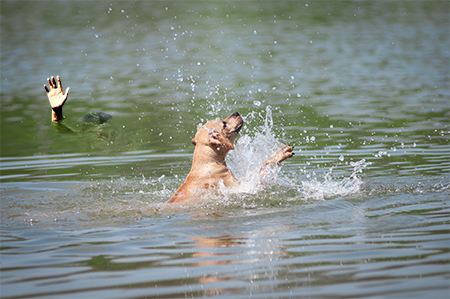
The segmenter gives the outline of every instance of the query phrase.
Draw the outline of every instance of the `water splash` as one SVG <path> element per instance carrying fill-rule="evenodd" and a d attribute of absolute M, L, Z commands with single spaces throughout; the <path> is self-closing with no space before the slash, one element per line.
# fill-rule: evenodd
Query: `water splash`
<path fill-rule="evenodd" d="M 276 139 L 272 131 L 273 126 L 272 111 L 270 106 L 266 106 L 265 117 L 260 113 L 252 112 L 243 117 L 246 124 L 244 130 L 241 136 L 237 141 L 235 145 L 235 149 L 228 154 L 227 160 L 227 164 L 234 174 L 241 182 L 238 190 L 242 192 L 254 193 L 261 189 L 260 182 L 260 169 L 262 164 L 274 154 L 276 150 L 280 149 L 284 145 L 280 141 Z M 261 119 L 265 122 L 262 126 L 257 126 L 253 129 L 249 129 L 253 121 L 260 121 Z M 279 170 L 278 166 L 275 170 L 275 175 Z"/>
<path fill-rule="evenodd" d="M 332 175 L 333 167 L 326 174 L 323 181 L 318 181 L 315 177 L 308 181 L 302 181 L 300 186 L 297 187 L 297 191 L 306 199 L 311 199 L 318 200 L 329 199 L 338 196 L 345 196 L 359 192 L 363 183 L 361 179 L 358 175 L 363 169 L 372 164 L 364 159 L 357 162 L 351 162 L 350 165 L 354 167 L 350 176 L 341 180 L 337 179 L 333 179 Z"/>
<path fill-rule="evenodd" d="M 235 149 L 227 155 L 227 165 L 239 180 L 240 184 L 227 188 L 223 184 L 215 191 L 205 191 L 198 195 L 194 202 L 190 203 L 186 208 L 240 208 L 251 209 L 263 206 L 284 206 L 293 202 L 302 202 L 306 200 L 322 200 L 359 193 L 363 182 L 359 176 L 370 163 L 363 159 L 357 162 L 350 162 L 351 167 L 345 177 L 335 178 L 333 172 L 333 167 L 329 169 L 321 169 L 307 170 L 306 162 L 301 160 L 300 156 L 295 156 L 273 169 L 269 177 L 262 182 L 260 176 L 260 169 L 263 163 L 285 144 L 276 133 L 271 107 L 267 106 L 264 110 L 253 111 L 243 116 L 245 122 L 240 135 L 235 144 Z M 145 212 L 165 211 L 163 203 L 172 196 L 177 187 L 183 183 L 184 176 L 168 177 L 163 176 L 156 178 L 142 178 L 141 182 L 123 181 L 119 180 L 111 184 L 101 184 L 95 187 L 94 193 L 109 197 L 113 200 L 118 200 L 119 205 L 125 208 L 119 209 L 115 205 L 115 210 L 124 210 L 128 213 L 134 212 L 127 207 L 141 207 Z M 315 171 L 326 172 L 323 179 L 317 178 Z M 111 208 L 104 206 L 103 212 Z"/>
<path fill-rule="evenodd" d="M 273 170 L 269 179 L 261 181 L 259 172 L 262 164 L 284 145 L 274 134 L 274 126 L 271 106 L 267 106 L 264 112 L 252 112 L 243 117 L 246 124 L 241 136 L 237 141 L 234 150 L 230 152 L 227 158 L 228 166 L 240 181 L 240 185 L 232 188 L 220 187 L 220 191 L 226 197 L 220 202 L 227 202 L 232 198 L 236 204 L 236 196 L 243 198 L 250 194 L 258 197 L 251 200 L 255 201 L 270 202 L 272 198 L 275 202 L 286 201 L 322 200 L 340 196 L 345 196 L 359 192 L 363 182 L 359 176 L 365 168 L 372 164 L 364 159 L 349 164 L 354 168 L 350 175 L 342 179 L 334 179 L 332 175 L 333 167 L 328 171 L 322 181 L 317 179 L 314 175 L 307 175 L 305 180 L 301 180 L 302 173 L 288 166 L 288 171 L 282 172 L 284 162 Z M 242 205 L 252 206 L 244 201 Z M 270 190 L 270 197 L 266 194 Z M 287 196 L 286 192 L 291 192 Z"/>

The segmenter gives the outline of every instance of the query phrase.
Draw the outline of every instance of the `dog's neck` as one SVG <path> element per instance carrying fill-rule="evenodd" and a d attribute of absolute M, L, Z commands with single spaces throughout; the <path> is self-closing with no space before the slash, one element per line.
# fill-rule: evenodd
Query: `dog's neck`
<path fill-rule="evenodd" d="M 225 158 L 228 152 L 229 151 L 223 148 L 219 148 L 219 150 L 216 149 L 218 148 L 213 148 L 208 145 L 197 145 L 195 148 L 194 152 L 193 161 L 193 165 L 199 165 L 195 163 L 199 163 L 206 164 L 211 163 L 216 164 L 218 163 L 225 164 Z M 202 147 L 204 148 L 199 148 Z"/>

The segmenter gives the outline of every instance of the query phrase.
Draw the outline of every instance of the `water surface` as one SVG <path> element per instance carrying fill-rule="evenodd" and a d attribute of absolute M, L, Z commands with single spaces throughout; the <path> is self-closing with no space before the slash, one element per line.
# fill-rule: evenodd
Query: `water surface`
<path fill-rule="evenodd" d="M 76 1 L 54 2 L 1 2 L 1 285 L 1 298 L 114 298 L 201 297 L 214 295 L 225 298 L 351 298 L 449 298 L 449 206 L 450 182 L 449 5 L 447 1 L 319 2 L 286 1 L 270 2 L 181 2 L 177 1 L 97 2 Z M 227 163 L 242 183 L 240 187 L 202 195 L 192 207 L 168 208 L 161 206 L 183 181 L 190 168 L 193 147 L 191 141 L 198 124 L 217 117 L 224 118 L 237 110 L 246 121 Z M 63 88 L 70 87 L 69 100 L 64 107 L 65 131 L 51 124 L 51 112 L 43 87 L 47 77 L 61 75 Z M 254 179 L 259 165 L 281 143 L 295 145 L 295 157 L 285 162 L 271 181 L 262 186 Z M 80 120 L 87 112 L 107 112 L 114 117 L 105 125 L 87 125 Z"/>

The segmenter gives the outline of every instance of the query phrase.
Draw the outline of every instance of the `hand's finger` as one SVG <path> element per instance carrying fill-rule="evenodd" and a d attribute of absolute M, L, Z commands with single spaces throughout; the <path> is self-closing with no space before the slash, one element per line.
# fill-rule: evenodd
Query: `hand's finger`
<path fill-rule="evenodd" d="M 44 85 L 45 90 L 48 94 L 49 92 L 49 90 L 45 84 Z"/>
<path fill-rule="evenodd" d="M 52 89 L 52 83 L 50 79 L 51 78 L 47 78 L 48 84 L 49 84 L 49 88 Z"/>
<path fill-rule="evenodd" d="M 70 88 L 69 86 L 66 90 L 66 94 L 65 92 L 66 99 L 68 97 L 68 93 L 69 93 Z"/>
<path fill-rule="evenodd" d="M 61 81 L 59 76 L 57 76 L 58 87 L 62 90 L 62 86 Z"/>
<path fill-rule="evenodd" d="M 53 84 L 53 88 L 57 89 L 55 88 L 57 88 L 56 81 L 54 77 L 54 76 L 51 77 Z"/>

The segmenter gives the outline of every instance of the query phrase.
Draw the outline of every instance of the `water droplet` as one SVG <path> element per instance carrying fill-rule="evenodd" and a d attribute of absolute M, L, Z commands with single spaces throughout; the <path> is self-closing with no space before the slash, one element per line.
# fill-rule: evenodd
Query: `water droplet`
<path fill-rule="evenodd" d="M 340 161 L 344 161 L 344 156 L 342 154 L 339 158 Z"/>
<path fill-rule="evenodd" d="M 334 126 L 332 125 L 330 125 L 330 128 L 334 128 Z"/>
<path fill-rule="evenodd" d="M 257 33 L 256 29 L 253 33 L 256 35 Z"/>
<path fill-rule="evenodd" d="M 261 102 L 259 101 L 255 101 L 257 100 L 253 101 L 254 106 L 259 107 L 261 106 Z"/>
<path fill-rule="evenodd" d="M 98 38 L 100 36 L 97 34 L 95 34 L 95 37 Z"/>

